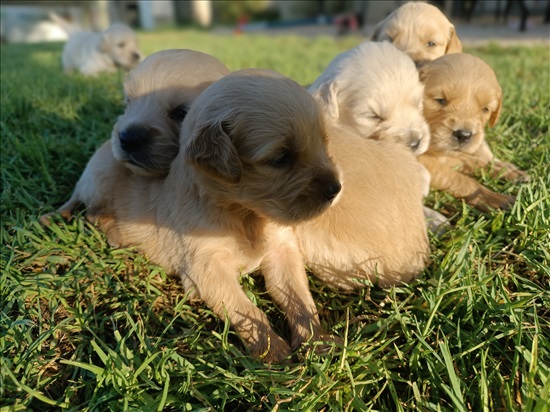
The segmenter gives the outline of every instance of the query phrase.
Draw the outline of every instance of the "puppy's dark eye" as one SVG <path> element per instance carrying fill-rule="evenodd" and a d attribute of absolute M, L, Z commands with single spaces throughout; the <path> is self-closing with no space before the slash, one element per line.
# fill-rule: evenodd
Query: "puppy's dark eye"
<path fill-rule="evenodd" d="M 188 108 L 184 105 L 181 105 L 171 110 L 168 115 L 170 119 L 176 122 L 182 122 L 186 116 L 188 112 Z"/>
<path fill-rule="evenodd" d="M 288 166 L 291 165 L 292 161 L 293 161 L 293 157 L 291 153 L 287 151 L 280 153 L 274 157 L 269 160 L 268 163 L 271 166 L 275 168 L 283 168 Z"/>
<path fill-rule="evenodd" d="M 374 120 L 379 122 L 385 120 L 382 117 L 374 113 L 370 115 L 370 118 Z"/>
<path fill-rule="evenodd" d="M 427 47 L 432 47 L 437 46 L 435 45 L 437 44 L 432 41 L 428 41 L 426 44 Z"/>
<path fill-rule="evenodd" d="M 489 108 L 487 107 L 483 107 L 482 110 L 483 113 L 487 113 L 489 112 Z"/>
<path fill-rule="evenodd" d="M 116 45 L 120 48 L 124 48 L 125 46 L 125 42 L 121 42 Z"/>
<path fill-rule="evenodd" d="M 447 103 L 446 99 L 442 98 L 438 98 L 434 99 L 436 102 L 443 106 L 445 106 Z"/>

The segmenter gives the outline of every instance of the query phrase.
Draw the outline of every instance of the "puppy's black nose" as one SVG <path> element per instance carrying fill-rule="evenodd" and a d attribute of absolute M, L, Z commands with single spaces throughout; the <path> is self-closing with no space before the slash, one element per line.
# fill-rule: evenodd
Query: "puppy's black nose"
<path fill-rule="evenodd" d="M 458 129 L 453 132 L 453 137 L 460 143 L 464 143 L 468 141 L 471 137 L 473 133 L 469 130 L 462 129 Z"/>
<path fill-rule="evenodd" d="M 132 55 L 132 57 L 135 61 L 139 61 L 141 57 L 139 53 L 135 53 L 135 51 Z"/>
<path fill-rule="evenodd" d="M 154 134 L 153 129 L 149 127 L 137 126 L 133 125 L 119 132 L 119 139 L 121 147 L 123 150 L 129 153 L 135 151 L 145 144 Z"/>
<path fill-rule="evenodd" d="M 334 182 L 334 183 L 326 187 L 325 188 L 324 192 L 324 196 L 327 201 L 332 202 L 336 196 L 340 191 L 342 187 L 340 183 L 338 182 Z"/>

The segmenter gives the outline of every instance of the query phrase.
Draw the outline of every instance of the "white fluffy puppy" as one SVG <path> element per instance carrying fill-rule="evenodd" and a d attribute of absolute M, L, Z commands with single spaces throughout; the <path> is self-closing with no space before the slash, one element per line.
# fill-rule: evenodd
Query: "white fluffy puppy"
<path fill-rule="evenodd" d="M 423 116 L 423 100 L 424 88 L 419 79 L 419 75 L 414 63 L 408 55 L 387 42 L 364 42 L 353 48 L 336 56 L 308 90 L 324 107 L 328 120 L 336 124 L 353 128 L 362 137 L 377 140 L 393 141 L 408 146 L 416 156 L 423 154 L 428 149 L 430 138 L 429 127 Z M 430 229 L 436 233 L 446 220 L 444 216 L 426 207 L 425 213 Z M 418 172 L 422 178 L 422 189 L 424 196 L 429 193 L 430 176 L 428 171 L 419 164 Z"/>
<path fill-rule="evenodd" d="M 101 33 L 87 32 L 80 32 L 72 33 L 64 47 L 62 58 L 63 67 L 65 72 L 69 73 L 75 70 L 87 75 L 93 76 L 101 72 L 114 72 L 119 68 L 126 70 L 130 70 L 138 64 L 141 58 L 136 37 L 131 28 L 121 24 L 114 24 L 105 31 Z"/>
<path fill-rule="evenodd" d="M 385 140 L 396 140 L 410 147 L 416 155 L 424 153 L 429 145 L 429 128 L 423 116 L 423 87 L 414 63 L 406 54 L 387 42 L 364 42 L 353 48 L 336 56 L 308 90 L 324 107 L 329 120 L 356 129 L 359 134 L 366 138 Z"/>

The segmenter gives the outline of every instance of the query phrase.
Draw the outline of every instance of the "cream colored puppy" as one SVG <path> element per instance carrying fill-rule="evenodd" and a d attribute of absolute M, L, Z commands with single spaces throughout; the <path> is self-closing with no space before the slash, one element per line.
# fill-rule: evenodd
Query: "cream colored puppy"
<path fill-rule="evenodd" d="M 327 153 L 327 138 L 320 109 L 309 94 L 295 82 L 274 72 L 265 70 L 247 70 L 233 73 L 216 82 L 196 99 L 182 125 L 180 149 L 165 179 L 137 176 L 109 155 L 109 141 L 94 156 L 86 168 L 107 177 L 95 188 L 109 194 L 110 207 L 106 216 L 95 216 L 102 225 L 103 217 L 115 231 L 117 241 L 122 245 L 135 245 L 155 262 L 180 275 L 186 291 L 201 299 L 222 319 L 227 318 L 248 346 L 253 355 L 269 362 L 281 360 L 290 353 L 290 346 L 272 330 L 265 314 L 248 299 L 238 282 L 239 275 L 261 267 L 268 291 L 287 316 L 292 336 L 292 347 L 324 335 L 308 285 L 302 257 L 291 226 L 315 217 L 328 209 L 341 189 L 338 173 Z"/>
<path fill-rule="evenodd" d="M 328 128 L 330 143 L 330 153 L 342 172 L 343 188 L 338 201 L 326 212 L 316 218 L 298 225 L 296 231 L 306 263 L 314 274 L 332 286 L 346 290 L 363 287 L 366 280 L 384 287 L 411 281 L 425 268 L 430 253 L 422 204 L 422 181 L 418 169 L 419 165 L 412 153 L 406 147 L 382 140 L 378 141 L 363 138 L 354 130 L 344 126 L 333 125 Z"/>
<path fill-rule="evenodd" d="M 217 59 L 207 54 L 187 49 L 172 49 L 157 52 L 147 57 L 133 70 L 128 75 L 124 83 L 124 88 L 127 106 L 123 115 L 119 117 L 113 130 L 111 140 L 115 157 L 136 173 L 152 176 L 163 176 L 168 174 L 169 168 L 179 149 L 179 131 L 181 124 L 189 109 L 192 102 L 212 83 L 229 73 L 227 67 Z"/>
<path fill-rule="evenodd" d="M 364 138 L 394 142 L 405 145 L 417 156 L 423 153 L 428 149 L 430 138 L 428 125 L 422 114 L 424 89 L 415 66 L 411 59 L 404 53 L 389 43 L 364 42 L 352 49 L 342 53 L 334 58 L 323 72 L 307 89 L 322 105 L 329 121 L 355 129 Z M 424 208 L 430 229 L 435 233 L 448 220 L 442 215 L 428 208 Z M 427 170 L 419 165 L 417 172 L 421 175 L 424 196 L 428 194 L 430 185 L 430 176 Z"/>
<path fill-rule="evenodd" d="M 417 65 L 430 61 L 447 54 L 462 52 L 462 45 L 456 33 L 455 27 L 437 7 L 424 2 L 409 2 L 396 9 L 385 19 L 377 25 L 371 40 L 376 41 L 387 41 L 392 43 L 398 48 L 408 54 Z"/>
<path fill-rule="evenodd" d="M 120 24 L 114 24 L 105 31 L 101 33 L 87 32 L 78 32 L 70 34 L 69 38 L 64 47 L 62 55 L 62 63 L 65 72 L 79 71 L 85 75 L 94 76 L 101 72 L 114 72 L 119 68 L 126 70 L 130 70 L 138 64 L 141 58 L 136 37 L 133 31 L 127 26 Z"/>
<path fill-rule="evenodd" d="M 307 89 L 322 105 L 329 121 L 355 128 L 363 137 L 372 139 L 396 141 L 407 146 L 417 155 L 423 153 L 429 147 L 429 128 L 422 115 L 423 101 L 423 85 L 420 83 L 417 70 L 409 57 L 389 43 L 364 42 L 354 48 L 340 54 L 334 58 L 323 72 Z"/>

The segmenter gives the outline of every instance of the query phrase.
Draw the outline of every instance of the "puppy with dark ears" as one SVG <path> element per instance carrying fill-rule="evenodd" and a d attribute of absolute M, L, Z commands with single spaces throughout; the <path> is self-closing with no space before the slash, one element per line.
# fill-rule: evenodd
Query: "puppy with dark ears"
<path fill-rule="evenodd" d="M 97 221 L 101 215 L 101 224 L 111 241 L 116 243 L 116 230 L 107 230 L 111 194 L 106 183 L 112 174 L 124 176 L 130 171 L 143 176 L 160 177 L 167 175 L 171 164 L 179 149 L 179 133 L 181 124 L 194 100 L 210 85 L 230 72 L 220 61 L 212 56 L 196 51 L 184 49 L 161 50 L 149 56 L 140 63 L 137 68 L 130 72 L 124 83 L 126 99 L 126 109 L 116 122 L 109 142 L 103 145 L 89 163 L 77 184 L 71 198 L 55 212 L 43 215 L 40 219 L 43 224 L 48 224 L 50 217 L 57 213 L 68 219 L 79 204 L 87 205 L 87 216 L 92 221 Z"/>
<path fill-rule="evenodd" d="M 485 139 L 484 126 L 494 126 L 500 116 L 502 105 L 502 91 L 495 74 L 491 67 L 481 59 L 470 55 L 461 53 L 444 56 L 431 62 L 420 68 L 420 77 L 425 86 L 424 103 L 424 114 L 430 126 L 431 137 L 430 148 L 418 159 L 430 171 L 432 187 L 448 192 L 455 197 L 464 199 L 471 205 L 485 211 L 491 208 L 509 209 L 515 200 L 513 196 L 494 192 L 473 179 L 474 172 L 484 167 L 493 177 L 502 177 L 509 180 L 527 181 L 530 177 L 514 165 L 497 159 L 491 151 Z"/>
<path fill-rule="evenodd" d="M 111 173 L 101 188 L 110 194 L 107 219 L 120 245 L 134 245 L 153 261 L 180 275 L 186 292 L 203 300 L 221 319 L 227 318 L 255 356 L 267 362 L 279 361 L 288 356 L 293 348 L 310 339 L 319 339 L 325 336 L 311 295 L 301 253 L 292 227 L 327 210 L 337 197 L 341 187 L 338 171 L 327 153 L 327 139 L 322 114 L 312 97 L 297 83 L 275 72 L 264 70 L 244 70 L 227 75 L 212 85 L 197 98 L 182 124 L 179 151 L 165 179 L 135 175 L 115 160 L 102 164 L 102 156 L 108 153 L 110 141 L 93 157 L 87 168 L 96 173 Z M 261 268 L 268 291 L 286 315 L 291 331 L 291 345 L 274 332 L 265 314 L 248 299 L 238 282 L 239 274 L 253 271 Z"/>
<path fill-rule="evenodd" d="M 462 52 L 462 44 L 458 37 L 454 26 L 438 8 L 427 3 L 418 1 L 406 3 L 395 10 L 386 18 L 377 25 L 371 40 L 376 41 L 388 41 L 409 55 L 417 65 L 430 61 L 447 54 Z"/>
<path fill-rule="evenodd" d="M 113 152 L 117 160 L 122 162 L 135 173 L 147 176 L 167 176 L 171 163 L 179 149 L 179 131 L 181 123 L 189 110 L 191 103 L 210 85 L 230 72 L 228 68 L 213 56 L 193 50 L 183 49 L 171 49 L 157 52 L 147 57 L 133 70 L 128 75 L 124 83 L 126 106 L 124 113 L 119 117 L 113 129 L 111 139 Z"/>

